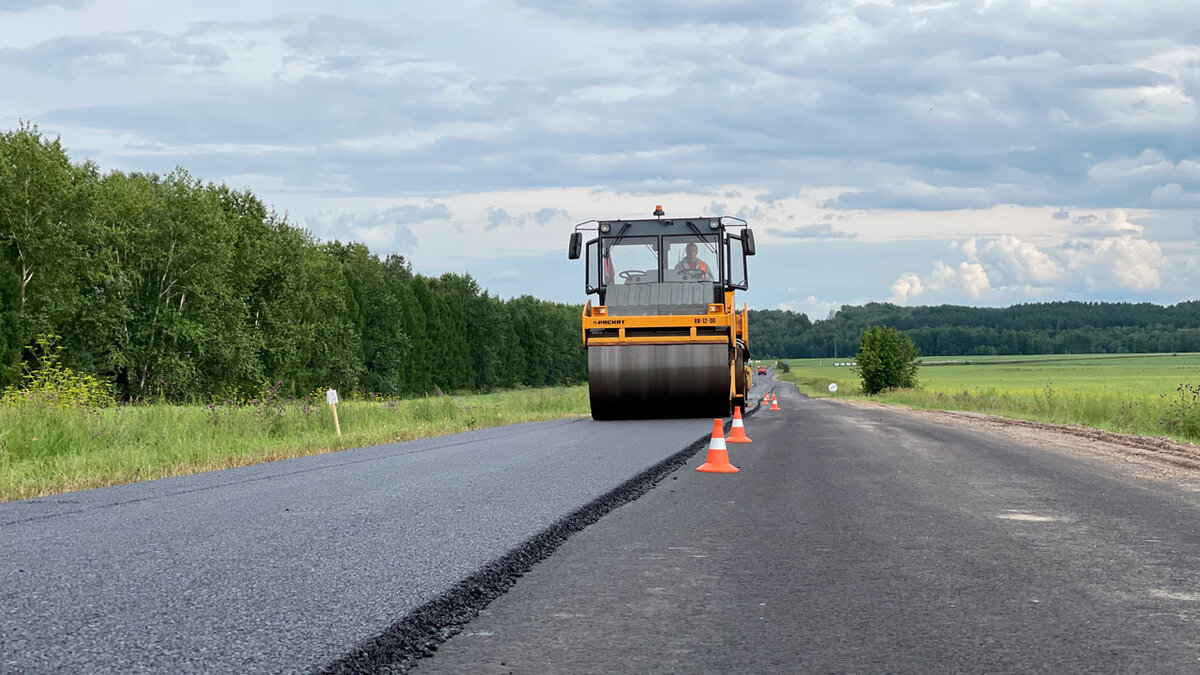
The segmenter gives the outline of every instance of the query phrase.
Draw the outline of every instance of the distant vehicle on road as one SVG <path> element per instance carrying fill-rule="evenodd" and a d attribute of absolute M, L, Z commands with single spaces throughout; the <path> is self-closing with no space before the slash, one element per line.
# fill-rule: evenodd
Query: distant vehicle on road
<path fill-rule="evenodd" d="M 766 366 L 763 366 L 759 365 L 757 371 L 759 375 L 765 375 L 767 374 L 767 370 Z"/>

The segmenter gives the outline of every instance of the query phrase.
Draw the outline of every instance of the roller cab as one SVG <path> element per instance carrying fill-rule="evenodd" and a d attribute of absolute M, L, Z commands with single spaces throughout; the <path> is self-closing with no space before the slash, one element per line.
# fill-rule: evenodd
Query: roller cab
<path fill-rule="evenodd" d="M 742 219 L 721 217 L 665 218 L 660 206 L 652 219 L 589 221 L 576 226 L 569 243 L 569 258 L 585 260 L 586 293 L 596 296 L 583 307 L 582 338 L 588 353 L 590 398 L 593 417 L 598 420 L 642 418 L 729 416 L 734 405 L 743 405 L 750 385 L 747 309 L 736 310 L 735 292 L 748 288 L 746 257 L 755 254 L 753 234 Z M 596 233 L 585 245 L 584 232 Z"/>

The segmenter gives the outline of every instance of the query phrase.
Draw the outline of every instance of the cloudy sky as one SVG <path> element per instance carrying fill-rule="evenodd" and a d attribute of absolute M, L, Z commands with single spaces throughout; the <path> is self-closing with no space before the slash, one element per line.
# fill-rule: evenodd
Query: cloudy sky
<path fill-rule="evenodd" d="M 1200 275 L 1200 32 L 1197 1 L 1023 0 L 916 2 L 901 0 L 486 0 L 378 2 L 94 0 L 0 0 L 0 129 L 28 120 L 61 137 L 76 160 L 93 159 L 105 170 L 168 172 L 180 165 L 198 177 L 250 189 L 318 237 L 361 240 L 378 253 L 403 252 L 422 273 L 469 272 L 495 293 L 582 302 L 582 270 L 564 254 L 572 224 L 594 218 L 648 216 L 656 203 L 675 216 L 730 214 L 749 219 L 758 243 L 747 300 L 757 308 L 791 308 L 821 319 L 839 305 L 876 301 L 997 305 L 1055 299 L 1179 301 L 1196 298 Z"/>

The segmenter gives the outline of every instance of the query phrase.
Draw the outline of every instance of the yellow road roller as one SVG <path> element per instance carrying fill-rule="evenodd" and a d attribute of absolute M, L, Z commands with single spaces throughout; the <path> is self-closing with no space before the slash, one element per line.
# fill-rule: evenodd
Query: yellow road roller
<path fill-rule="evenodd" d="M 652 418 L 721 417 L 731 415 L 733 406 L 743 406 L 750 383 L 747 309 L 736 310 L 735 291 L 748 289 L 746 258 L 755 254 L 754 235 L 743 219 L 727 216 L 667 218 L 660 205 L 651 219 L 590 220 L 575 226 L 569 242 L 569 259 L 585 259 L 585 290 L 597 300 L 588 300 L 582 311 L 582 338 L 588 354 L 589 388 L 592 416 L 597 420 Z M 596 232 L 596 237 L 584 243 L 584 232 Z"/>

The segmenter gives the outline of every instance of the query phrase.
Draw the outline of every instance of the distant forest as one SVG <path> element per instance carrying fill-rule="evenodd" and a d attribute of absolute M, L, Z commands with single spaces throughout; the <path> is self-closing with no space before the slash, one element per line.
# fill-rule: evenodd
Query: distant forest
<path fill-rule="evenodd" d="M 31 126 L 0 134 L 0 388 L 19 382 L 23 366 L 35 363 L 37 337 L 56 334 L 67 366 L 106 379 L 123 399 L 189 401 L 256 392 L 280 382 L 283 394 L 301 395 L 323 387 L 391 396 L 584 382 L 587 366 L 579 332 L 580 306 L 546 302 L 527 296 L 503 301 L 488 294 L 470 276 L 450 274 L 431 279 L 414 273 L 402 255 L 379 258 L 360 243 L 320 242 L 267 207 L 252 193 L 197 180 L 180 168 L 168 176 L 101 171 L 92 163 L 72 164 L 60 144 Z"/>
<path fill-rule="evenodd" d="M 970 307 L 949 305 L 908 307 L 882 303 L 843 307 L 830 319 L 813 322 L 803 313 L 777 310 L 751 310 L 749 320 L 751 349 L 754 357 L 815 358 L 850 357 L 856 352 L 858 338 L 869 325 L 893 326 L 911 336 L 923 355 L 934 356 L 1080 353 L 1200 352 L 1200 301 L 1189 301 L 1166 307 L 1149 303 L 1059 302 L 1024 304 L 1003 308 Z"/>

